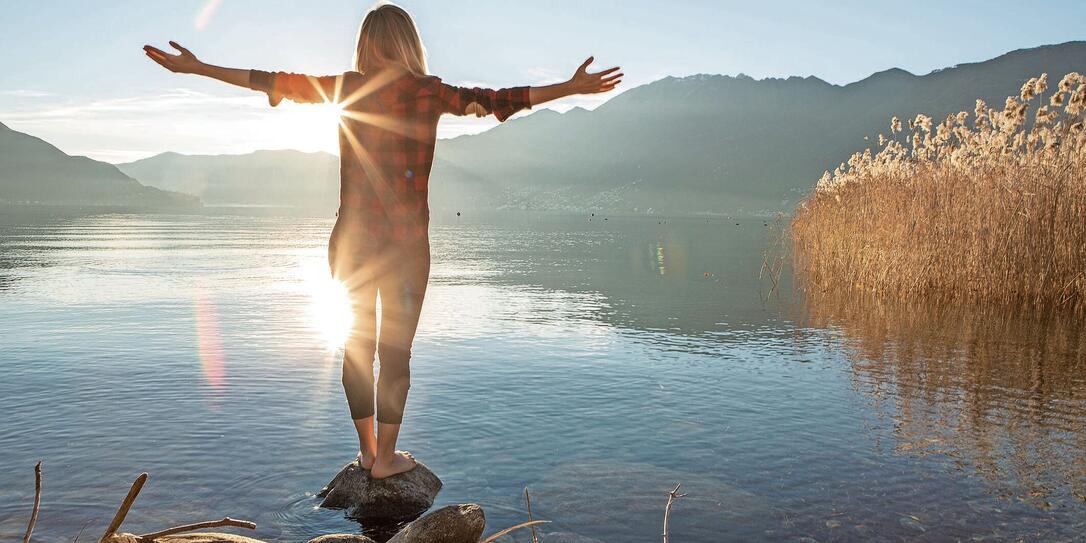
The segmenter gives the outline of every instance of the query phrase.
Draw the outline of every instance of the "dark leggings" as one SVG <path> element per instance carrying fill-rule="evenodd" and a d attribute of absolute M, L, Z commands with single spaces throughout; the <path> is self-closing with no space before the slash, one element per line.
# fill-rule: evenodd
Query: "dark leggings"
<path fill-rule="evenodd" d="M 380 362 L 380 374 L 376 384 L 376 416 L 379 423 L 401 424 L 410 385 L 410 365 L 411 347 L 419 319 L 429 275 L 430 259 L 428 242 L 337 243 L 335 232 L 329 246 L 329 256 L 333 277 L 345 284 L 350 295 L 355 320 L 345 348 L 342 379 L 352 419 L 358 420 L 374 416 L 375 396 L 374 361 L 376 353 Z M 378 294 L 381 301 L 380 335 L 378 339 L 376 310 Z"/>

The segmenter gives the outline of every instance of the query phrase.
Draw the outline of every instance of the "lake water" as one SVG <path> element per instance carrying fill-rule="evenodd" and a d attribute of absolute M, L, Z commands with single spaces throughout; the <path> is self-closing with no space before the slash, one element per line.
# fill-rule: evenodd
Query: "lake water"
<path fill-rule="evenodd" d="M 677 482 L 688 495 L 674 506 L 670 528 L 674 542 L 910 540 L 1075 540 L 1086 531 L 1086 337 L 1074 318 L 996 315 L 960 309 L 906 308 L 827 294 L 804 301 L 787 280 L 775 297 L 759 270 L 775 229 L 761 220 L 524 216 L 516 221 L 450 218 L 432 227 L 433 271 L 413 358 L 413 383 L 401 442 L 445 480 L 437 503 L 478 502 L 486 509 L 489 533 L 526 519 L 522 490 L 530 487 L 535 517 L 553 521 L 541 530 L 555 541 L 658 541 L 668 492 Z M 124 527 L 134 533 L 229 515 L 257 522 L 256 536 L 273 541 L 304 541 L 321 533 L 360 530 L 339 512 L 318 510 L 314 493 L 354 454 L 356 443 L 340 388 L 340 361 L 325 287 L 325 243 L 332 219 L 211 214 L 199 216 L 109 215 L 6 220 L 0 235 L 0 540 L 20 538 L 31 507 L 34 462 L 44 458 L 44 499 L 35 541 L 96 540 L 138 472 L 152 474 Z M 531 541 L 526 530 L 507 541 Z"/>

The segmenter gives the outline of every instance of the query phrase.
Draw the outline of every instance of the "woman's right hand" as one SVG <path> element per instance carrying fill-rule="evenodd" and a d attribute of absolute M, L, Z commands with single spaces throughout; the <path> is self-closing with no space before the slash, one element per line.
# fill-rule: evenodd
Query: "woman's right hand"
<path fill-rule="evenodd" d="M 205 66 L 192 52 L 172 40 L 168 43 L 180 52 L 180 54 L 171 54 L 149 45 L 143 47 L 146 55 L 154 61 L 168 70 L 175 73 L 184 73 L 189 74 L 200 73 L 200 69 Z"/>

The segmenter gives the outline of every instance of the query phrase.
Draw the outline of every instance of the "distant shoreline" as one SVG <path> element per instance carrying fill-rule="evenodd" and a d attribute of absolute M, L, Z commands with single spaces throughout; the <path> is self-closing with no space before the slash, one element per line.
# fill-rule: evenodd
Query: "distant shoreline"
<path fill-rule="evenodd" d="M 16 224 L 32 217 L 53 218 L 115 214 L 187 215 L 194 216 L 217 215 L 248 215 L 306 217 L 335 217 L 337 210 L 333 208 L 325 210 L 313 208 L 274 204 L 204 204 L 200 206 L 141 206 L 133 205 L 22 203 L 0 201 L 0 224 Z M 467 210 L 459 211 L 451 208 L 431 209 L 431 224 L 446 225 L 462 221 L 469 222 L 480 219 L 496 219 L 521 218 L 525 216 L 550 217 L 582 217 L 586 220 L 603 222 L 615 219 L 642 219 L 663 221 L 678 220 L 772 220 L 781 214 L 790 215 L 792 210 L 770 213 L 724 213 L 702 212 L 680 213 L 651 213 L 628 211 L 584 210 L 521 210 L 517 209 Z"/>

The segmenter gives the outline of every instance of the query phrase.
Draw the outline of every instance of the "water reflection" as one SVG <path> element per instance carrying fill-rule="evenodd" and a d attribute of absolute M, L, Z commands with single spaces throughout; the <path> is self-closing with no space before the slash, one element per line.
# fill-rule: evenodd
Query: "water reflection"
<path fill-rule="evenodd" d="M 854 387 L 870 400 L 873 425 L 892 428 L 893 443 L 884 445 L 899 453 L 945 459 L 953 469 L 966 471 L 982 478 L 995 494 L 1046 508 L 1068 500 L 1086 501 L 1086 399 L 1086 333 L 1078 316 L 1058 314 L 1009 314 L 1001 310 L 905 305 L 860 296 L 818 295 L 807 299 L 807 316 L 812 325 L 838 330 L 853 373 Z"/>
<path fill-rule="evenodd" d="M 446 481 L 437 503 L 481 502 L 493 529 L 524 521 L 522 488 L 531 486 L 537 515 L 554 521 L 544 531 L 580 534 L 603 542 L 657 538 L 665 493 L 680 481 L 691 493 L 675 514 L 675 541 L 832 540 L 1074 539 L 1083 529 L 1081 448 L 1084 416 L 1081 333 L 1068 318 L 1015 318 L 881 306 L 870 302 L 819 300 L 798 308 L 805 326 L 796 327 L 791 298 L 763 304 L 762 255 L 772 234 L 763 221 L 612 219 L 524 216 L 520 220 L 437 225 L 432 229 L 433 273 L 414 354 L 411 409 L 402 440 Z M 178 519 L 247 516 L 259 524 L 256 536 L 267 541 L 304 541 L 316 534 L 359 530 L 338 511 L 317 510 L 313 495 L 357 448 L 339 385 L 339 363 L 316 316 L 329 313 L 313 279 L 324 275 L 329 218 L 209 216 L 110 215 L 24 224 L 0 232 L 0 278 L 12 276 L 14 287 L 0 292 L 0 413 L 0 534 L 21 534 L 32 490 L 31 465 L 45 456 L 49 484 L 40 531 L 42 541 L 70 541 L 89 518 L 88 533 L 102 529 L 134 471 L 149 470 L 155 483 L 141 500 L 133 531 L 175 524 Z M 994 492 L 1033 501 L 995 499 Z"/>
<path fill-rule="evenodd" d="M 601 300 L 596 311 L 579 317 L 631 330 L 678 333 L 686 337 L 714 343 L 736 338 L 736 333 L 776 321 L 786 303 L 778 299 L 766 305 L 760 297 L 766 287 L 759 275 L 767 240 L 773 238 L 773 225 L 762 220 L 706 219 L 655 219 L 613 217 L 605 223 L 575 216 L 529 216 L 514 222 L 470 224 L 466 221 L 453 226 L 435 226 L 431 237 L 435 240 L 456 239 L 455 244 L 432 243 L 436 261 L 479 262 L 479 270 L 491 272 L 470 277 L 472 281 L 537 288 Z M 433 272 L 432 282 L 461 281 L 467 277 L 440 267 Z"/>
<path fill-rule="evenodd" d="M 51 265 L 51 254 L 37 244 L 43 228 L 29 221 L 25 222 L 15 222 L 23 219 L 22 215 L 8 214 L 8 209 L 0 208 L 0 292 L 15 288 L 25 268 L 43 267 Z M 53 218 L 44 219 L 50 223 Z"/>

